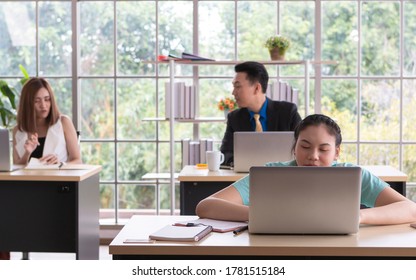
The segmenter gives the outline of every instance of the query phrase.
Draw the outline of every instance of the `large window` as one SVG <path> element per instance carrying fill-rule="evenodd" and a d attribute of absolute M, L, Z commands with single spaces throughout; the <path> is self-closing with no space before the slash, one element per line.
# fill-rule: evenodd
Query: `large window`
<path fill-rule="evenodd" d="M 110 223 L 116 223 L 134 213 L 156 214 L 166 212 L 171 208 L 170 185 L 166 180 L 143 180 L 144 174 L 170 172 L 169 145 L 169 124 L 165 121 L 148 121 L 147 118 L 165 118 L 165 84 L 168 80 L 169 70 L 167 64 L 155 64 L 158 54 L 189 52 L 219 60 L 269 60 L 269 55 L 263 44 L 268 36 L 278 33 L 284 34 L 292 40 L 292 46 L 286 56 L 288 60 L 311 60 L 310 105 L 300 96 L 299 112 L 304 116 L 305 106 L 309 106 L 309 112 L 320 112 L 331 115 L 340 123 L 345 141 L 342 150 L 342 160 L 365 165 L 388 164 L 409 174 L 408 197 L 416 201 L 416 192 L 412 185 L 416 180 L 416 168 L 413 160 L 416 152 L 416 133 L 412 126 L 416 121 L 415 107 L 416 69 L 416 1 L 357 1 L 314 0 L 296 1 L 117 1 L 113 0 L 91 1 L 6 1 L 0 0 L 0 78 L 18 86 L 19 64 L 24 65 L 30 74 L 47 77 L 55 89 L 61 111 L 72 117 L 81 135 L 82 158 L 84 162 L 102 165 L 101 182 L 101 219 Z M 220 97 L 230 96 L 233 68 L 229 66 L 201 67 L 182 66 L 175 69 L 180 79 L 188 84 L 199 83 L 199 116 L 221 117 L 223 113 L 217 110 L 216 103 Z M 218 148 L 225 128 L 224 122 L 195 124 L 189 123 L 175 123 L 175 172 L 181 169 L 180 139 L 193 137 L 193 130 L 197 129 L 201 138 L 213 138 Z M 304 89 L 303 68 L 294 66 L 287 67 L 268 67 L 272 80 L 284 79 L 300 89 Z M 179 194 L 177 188 L 174 208 L 178 209 Z"/>

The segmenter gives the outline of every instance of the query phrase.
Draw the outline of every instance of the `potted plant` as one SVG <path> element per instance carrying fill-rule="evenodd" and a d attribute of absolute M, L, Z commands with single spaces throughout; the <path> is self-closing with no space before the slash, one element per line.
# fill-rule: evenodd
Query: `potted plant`
<path fill-rule="evenodd" d="M 1 121 L 0 126 L 7 128 L 13 126 L 16 119 L 16 98 L 18 97 L 18 93 L 16 89 L 9 86 L 7 82 L 3 80 L 0 80 L 0 117 Z M 20 64 L 19 67 L 24 76 L 20 81 L 22 85 L 30 78 L 25 68 Z"/>
<path fill-rule="evenodd" d="M 287 50 L 290 46 L 290 44 L 291 44 L 289 39 L 281 35 L 274 35 L 276 36 L 272 36 L 267 39 L 264 45 L 269 50 L 270 54 L 272 60 L 284 60 L 284 57 Z"/>

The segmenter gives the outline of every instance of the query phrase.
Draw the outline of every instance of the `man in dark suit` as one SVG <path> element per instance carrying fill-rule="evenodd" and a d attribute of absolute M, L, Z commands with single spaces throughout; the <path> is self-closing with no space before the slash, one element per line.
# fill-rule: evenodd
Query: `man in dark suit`
<path fill-rule="evenodd" d="M 274 101 L 266 97 L 266 93 L 269 77 L 266 69 L 261 63 L 249 61 L 235 65 L 235 70 L 236 74 L 233 80 L 233 93 L 239 108 L 229 113 L 227 119 L 227 125 L 220 150 L 225 156 L 224 165 L 233 165 L 233 139 L 235 131 L 256 131 L 256 123 L 254 119 L 254 114 L 259 114 L 262 131 L 293 131 L 301 119 L 295 104 L 282 101 Z"/>

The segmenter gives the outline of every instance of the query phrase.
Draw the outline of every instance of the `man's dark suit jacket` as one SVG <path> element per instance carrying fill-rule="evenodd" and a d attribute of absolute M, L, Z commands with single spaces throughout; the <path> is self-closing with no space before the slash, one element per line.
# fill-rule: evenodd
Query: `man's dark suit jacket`
<path fill-rule="evenodd" d="M 267 131 L 293 131 L 301 120 L 301 118 L 297 110 L 297 106 L 292 103 L 281 101 L 274 101 L 268 98 L 268 103 L 266 111 L 267 113 Z M 231 165 L 233 162 L 233 148 L 234 132 L 239 131 L 254 131 L 250 119 L 250 115 L 247 108 L 240 108 L 229 113 L 227 119 L 227 125 L 222 142 L 220 150 L 225 156 L 224 165 Z"/>

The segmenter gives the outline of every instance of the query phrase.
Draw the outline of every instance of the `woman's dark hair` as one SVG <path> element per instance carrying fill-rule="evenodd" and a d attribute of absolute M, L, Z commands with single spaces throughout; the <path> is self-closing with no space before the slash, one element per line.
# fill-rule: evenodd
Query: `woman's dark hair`
<path fill-rule="evenodd" d="M 322 124 L 325 125 L 327 130 L 329 134 L 335 136 L 335 143 L 337 148 L 341 145 L 342 139 L 341 130 L 337 123 L 329 117 L 325 115 L 319 114 L 314 114 L 306 117 L 299 123 L 295 129 L 294 134 L 294 143 L 292 149 L 292 151 L 294 151 L 300 132 L 306 129 L 307 127 L 312 126 L 318 126 Z"/>

